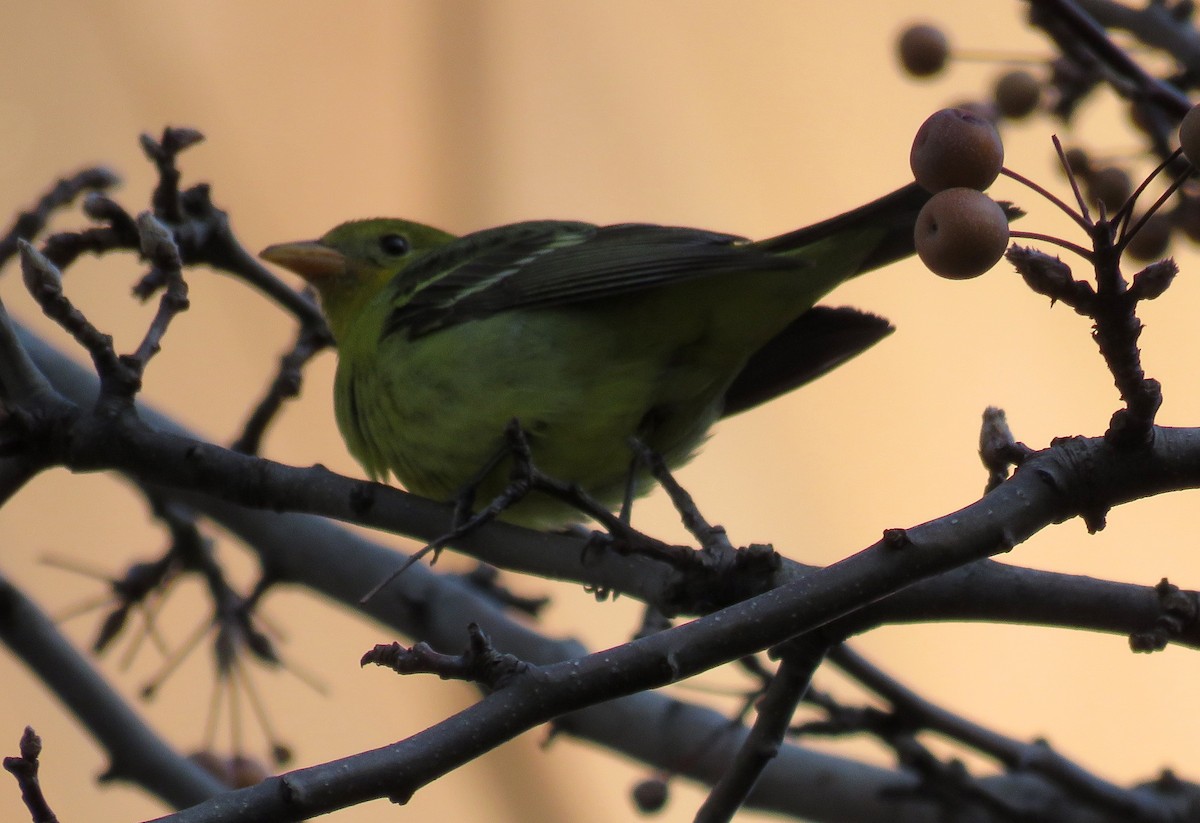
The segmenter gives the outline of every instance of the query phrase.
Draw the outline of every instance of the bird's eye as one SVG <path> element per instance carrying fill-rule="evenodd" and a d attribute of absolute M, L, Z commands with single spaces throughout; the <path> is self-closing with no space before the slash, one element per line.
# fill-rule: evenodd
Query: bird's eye
<path fill-rule="evenodd" d="M 382 251 L 386 254 L 393 256 L 399 256 L 407 253 L 409 249 L 409 243 L 406 237 L 400 234 L 385 234 L 379 238 L 379 244 Z"/>

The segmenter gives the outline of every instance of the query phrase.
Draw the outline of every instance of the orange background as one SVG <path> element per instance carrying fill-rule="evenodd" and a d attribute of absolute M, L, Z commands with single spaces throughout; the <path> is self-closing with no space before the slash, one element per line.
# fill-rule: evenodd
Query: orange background
<path fill-rule="evenodd" d="M 512 0 L 508 2 L 119 2 L 88 4 L 48 0 L 1 9 L 0 176 L 7 214 L 30 203 L 55 177 L 93 161 L 114 165 L 128 181 L 118 196 L 131 211 L 143 209 L 153 177 L 135 137 L 168 124 L 196 126 L 209 138 L 181 160 L 187 182 L 208 181 L 248 247 L 314 236 L 352 216 L 403 215 L 459 232 L 536 217 L 674 223 L 763 237 L 824 218 L 905 183 L 910 135 L 934 108 L 984 95 L 998 67 L 964 62 L 933 84 L 908 81 L 894 68 L 893 35 L 909 18 L 939 19 L 962 46 L 1047 55 L 1043 42 L 1021 26 L 1024 3 L 907 2 L 903 19 L 883 0 L 832 3 Z M 1101 433 L 1117 400 L 1082 319 L 1031 294 L 1005 265 L 970 283 L 942 281 L 911 262 L 846 286 L 834 298 L 890 317 L 901 330 L 879 348 L 811 388 L 725 423 L 681 478 L 708 514 L 742 543 L 768 541 L 795 559 L 825 564 L 869 544 L 887 527 L 917 524 L 975 500 L 986 477 L 975 454 L 980 413 L 988 403 L 1006 407 L 1017 438 L 1039 448 L 1056 435 Z M 1170 764 L 1192 778 L 1200 773 L 1199 722 L 1187 707 L 1198 664 L 1186 649 L 1135 658 L 1122 638 L 1039 629 L 968 625 L 907 627 L 874 632 L 857 646 L 930 697 L 1019 738 L 1047 735 L 1062 751 L 1116 781 L 1131 782 Z M 285 675 L 256 676 L 301 766 L 407 736 L 475 698 L 466 686 L 357 669 L 360 652 L 391 635 L 295 591 L 270 596 L 266 613 L 290 635 L 284 654 L 328 683 L 329 697 L 318 696 Z M 291 323 L 259 297 L 226 277 L 191 272 L 192 309 L 177 321 L 147 376 L 145 396 L 217 442 L 230 442 L 291 339 Z M 380 802 L 340 813 L 340 820 L 448 819 L 605 821 L 634 819 L 626 790 L 645 770 L 565 739 L 542 752 L 539 730 L 420 792 L 403 812 Z M 40 563 L 53 554 L 119 574 L 132 558 L 154 557 L 164 542 L 139 497 L 113 478 L 50 471 L 0 511 L 3 570 L 59 614 L 97 592 L 97 584 Z M 1010 562 L 1153 585 L 1162 577 L 1196 587 L 1188 493 L 1122 507 L 1095 538 L 1077 520 L 1045 531 L 1007 557 Z M 130 788 L 94 784 L 105 758 L 21 666 L 1 658 L 0 753 L 14 754 L 22 726 L 32 724 L 46 740 L 42 775 L 61 819 L 132 820 L 161 814 L 161 807 Z M 1164 299 L 1144 307 L 1146 369 L 1166 386 L 1162 423 L 1194 426 L 1200 406 L 1194 375 L 1195 252 L 1178 248 L 1184 274 Z M 326 354 L 310 369 L 303 397 L 289 408 L 264 447 L 271 458 L 359 475 L 335 432 L 328 398 L 334 358 Z M 152 311 L 127 297 L 139 270 L 130 258 L 81 261 L 67 279 L 68 294 L 127 351 L 136 344 Z M 520 592 L 555 594 L 548 631 L 578 636 L 594 648 L 622 642 L 637 624 L 633 603 L 597 604 L 579 589 L 517 579 Z M 141 710 L 184 751 L 198 746 L 212 681 L 207 653 L 200 652 Z M 1039 119 L 1005 131 L 1010 166 L 1067 194 L 1051 162 L 1049 135 L 1061 126 Z M 1126 156 L 1139 145 L 1116 106 L 1101 99 L 1082 113 L 1080 139 L 1100 155 Z M 190 585 L 164 611 L 161 630 L 178 643 L 207 611 Z M 1031 229 L 1067 232 L 1071 229 L 1029 193 L 1003 180 L 994 191 L 1027 207 Z M 10 267 L 1 293 L 11 312 L 69 346 L 40 316 Z M 126 673 L 115 653 L 99 663 L 131 697 L 159 665 L 146 650 Z M 639 525 L 656 534 L 678 535 L 671 510 L 657 497 L 638 509 Z M 702 794 L 680 782 L 664 820 L 689 820 Z M 15 785 L 0 777 L 0 820 L 24 819 Z M 83 646 L 95 631 L 95 618 L 65 624 Z M 247 747 L 261 754 L 262 738 L 250 727 Z M 719 673 L 704 682 L 737 684 L 738 678 Z M 221 546 L 237 566 L 237 546 Z M 55 225 L 80 225 L 75 213 Z"/>

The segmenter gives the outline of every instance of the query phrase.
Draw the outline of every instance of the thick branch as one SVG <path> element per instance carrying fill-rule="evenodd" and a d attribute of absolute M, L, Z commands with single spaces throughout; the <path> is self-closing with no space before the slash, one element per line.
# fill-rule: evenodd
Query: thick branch
<path fill-rule="evenodd" d="M 1005 549 L 1063 514 L 1062 493 L 1080 480 L 1071 473 L 1072 460 L 1057 465 L 1037 457 L 985 499 L 958 512 L 908 530 L 904 549 L 895 540 L 883 541 L 814 574 L 708 616 L 633 641 L 621 647 L 533 670 L 471 707 L 425 731 L 391 746 L 294 773 L 244 793 L 244 806 L 220 799 L 172 817 L 173 822 L 219 820 L 225 823 L 263 819 L 296 819 L 382 796 L 402 802 L 427 783 L 527 729 L 571 711 L 677 681 L 813 629 L 852 609 L 938 571 Z M 1109 449 L 1106 458 L 1090 467 L 1111 469 L 1122 462 L 1122 453 Z M 1009 506 L 1018 501 L 1027 509 L 1023 516 L 1012 516 Z M 997 512 L 1008 513 L 1008 524 L 997 518 Z"/>
<path fill-rule="evenodd" d="M 1091 478 L 1103 495 L 1130 496 L 1195 483 L 1195 432 L 1164 430 L 1163 437 L 1156 439 L 1156 451 L 1145 456 L 1146 465 L 1135 465 L 1127 455 L 1119 459 L 1094 440 L 1060 447 L 1061 454 L 1036 457 L 983 502 L 958 514 L 956 527 L 934 525 L 934 531 L 949 540 L 954 533 L 963 538 L 976 531 L 987 539 L 970 550 L 1004 549 L 1008 542 L 997 542 L 987 525 L 974 516 L 985 507 L 997 507 L 998 518 L 1014 494 L 1034 515 L 1015 518 L 1013 535 L 1023 535 L 1065 515 L 1073 508 L 1067 503 L 1085 492 L 1074 486 L 1074 480 Z M 193 490 L 179 495 L 193 505 L 202 507 L 262 552 L 273 542 L 280 550 L 263 558 L 270 571 L 308 584 L 352 604 L 365 587 L 397 562 L 392 554 L 372 547 L 365 541 L 318 519 L 296 515 L 259 514 Z M 577 646 L 554 644 L 515 624 L 464 587 L 416 566 L 405 575 L 396 593 L 372 604 L 371 612 L 397 620 L 402 629 L 425 638 L 449 638 L 434 644 L 451 649 L 461 642 L 461 628 L 467 619 L 477 620 L 496 640 L 497 647 L 534 662 L 575 657 L 581 653 Z M 621 729 L 647 728 L 654 716 L 669 717 L 677 714 L 670 701 L 655 695 L 638 695 L 560 719 L 560 726 L 576 733 L 591 735 L 608 745 L 635 746 L 636 756 L 654 760 L 646 734 L 630 741 Z M 578 542 L 558 536 L 540 535 L 493 525 L 484 531 L 489 537 L 514 540 L 512 555 L 518 559 L 531 553 L 543 567 L 562 577 L 577 559 Z M 770 768 L 751 802 L 790 810 L 794 813 L 814 816 L 811 797 L 796 799 L 794 772 L 778 781 Z M 902 569 L 912 564 L 914 573 L 926 573 L 919 567 L 941 554 L 927 538 L 930 526 L 908 532 L 908 549 L 876 549 L 866 554 Z M 659 581 L 649 591 L 664 591 L 665 572 L 653 564 L 625 558 L 600 559 L 603 575 L 633 589 L 635 580 L 649 578 Z M 50 355 L 45 348 L 27 341 L 38 362 L 59 385 L 72 386 L 78 391 L 95 393 L 93 377 L 91 389 L 80 383 L 80 369 Z M 1006 575 L 1019 570 L 1030 576 L 1017 586 L 1031 586 L 1035 573 L 993 565 L 980 567 L 976 564 L 970 568 L 976 572 L 968 577 L 961 570 L 954 586 L 960 603 L 975 596 L 958 588 L 961 583 L 975 581 L 976 595 L 988 591 L 987 577 L 990 569 Z M 792 587 L 793 591 L 816 589 L 847 598 L 846 605 L 860 601 L 837 583 L 841 576 L 822 579 L 820 573 L 801 576 Z M 424 505 L 430 528 L 442 528 L 448 517 L 446 508 L 411 500 L 419 515 Z M 1152 622 L 1156 607 L 1153 590 L 1145 589 L 1145 600 L 1131 614 L 1140 614 L 1136 621 Z M 628 720 L 613 723 L 613 712 L 653 711 L 632 725 Z M 383 509 L 392 497 L 407 504 L 411 501 L 395 490 L 379 489 L 378 507 Z M 693 766 L 689 773 L 710 779 L 722 766 L 710 764 Z M 152 421 L 155 428 L 170 429 L 173 425 L 141 407 L 139 416 Z M 777 766 L 794 762 L 794 758 L 811 756 L 788 747 Z M 904 581 L 883 570 L 875 583 L 897 585 Z M 176 436 L 156 435 L 168 455 L 175 447 Z M 676 759 L 680 750 L 673 741 L 662 759 Z M 345 489 L 365 485 L 329 475 Z M 329 563 L 329 545 L 338 545 L 338 563 Z M 885 783 L 902 779 L 884 771 L 876 776 Z M 706 734 L 728 721 L 714 716 Z M 792 577 L 805 574 L 793 565 L 781 577 Z M 252 461 L 236 471 L 260 472 Z M 597 567 L 570 572 L 582 579 Z M 842 761 L 838 770 L 866 768 Z M 1116 596 L 1117 584 L 1106 584 L 1108 596 Z M 708 640 L 693 640 L 684 645 L 704 647 Z M 414 751 L 410 746 L 392 752 L 397 755 Z M 1113 482 L 1113 476 L 1129 481 L 1126 486 Z M 742 732 L 734 730 L 728 733 L 735 742 Z M 148 453 L 157 462 L 158 446 Z M 889 604 L 881 602 L 872 608 L 881 611 Z M 690 660 L 689 667 L 704 665 L 700 660 Z M 952 601 L 948 586 L 942 599 Z M 674 676 L 683 676 L 687 670 L 678 668 Z M 607 689 L 606 700 L 619 691 Z M 311 495 L 296 499 L 303 506 Z M 440 587 L 436 596 L 430 591 L 432 585 Z M 558 557 L 557 565 L 550 563 L 550 556 Z M 892 545 L 903 545 L 904 541 L 893 539 Z M 783 794 L 772 795 L 772 785 Z M 865 562 L 862 554 L 852 562 Z M 260 482 L 272 483 L 265 475 Z M 1127 626 L 1120 630 L 1128 631 L 1137 627 Z M 1035 604 L 1046 598 L 1034 597 Z M 788 806 L 801 801 L 802 807 Z M 1134 587 L 1124 589 L 1132 595 Z M 303 470 L 288 470 L 303 475 Z M 303 491 L 303 481 L 296 488 Z M 1016 781 L 1026 787 L 1027 781 Z"/>
<path fill-rule="evenodd" d="M 1152 585 L 1139 586 L 991 563 L 974 563 L 869 606 L 843 621 L 852 634 L 883 623 L 948 619 L 1022 622 L 1127 634 L 1152 628 L 1160 615 L 1159 599 Z M 360 595 L 404 560 L 402 556 L 316 517 L 255 512 L 228 498 L 177 490 L 175 496 L 221 523 L 260 553 L 263 564 L 277 579 L 304 584 L 357 609 Z M 494 523 L 457 548 L 499 568 L 621 592 L 663 608 L 670 608 L 677 577 L 664 566 L 639 557 L 624 557 L 609 553 L 580 557 L 584 540 L 559 534 L 538 533 Z M 342 488 L 376 487 L 384 495 L 376 501 L 376 516 L 398 524 L 399 531 L 428 541 L 450 524 L 451 508 L 393 490 L 347 479 Z M 37 365 L 76 405 L 89 406 L 97 393 L 95 376 L 23 330 L 18 337 Z M 383 598 L 365 611 L 413 636 L 430 639 L 401 607 Z M 421 567 L 413 567 L 397 580 L 397 599 L 424 597 L 430 583 Z M 157 432 L 192 437 L 190 431 L 141 403 L 137 415 Z M 818 568 L 786 560 L 775 581 L 786 582 L 810 575 Z M 455 651 L 468 617 L 463 616 L 435 647 Z M 1185 627 L 1176 641 L 1200 648 L 1200 628 Z M 292 469 L 299 477 L 295 491 L 303 493 L 308 470 Z M 520 650 L 520 657 L 540 662 L 546 658 Z M 338 546 L 332 563 L 328 546 Z M 259 463 L 242 457 L 251 468 Z"/>
<path fill-rule="evenodd" d="M 184 808 L 224 792 L 226 788 L 198 766 L 177 754 L 172 747 L 158 737 L 60 633 L 49 618 L 29 599 L 8 581 L 0 577 L 0 640 L 41 678 L 54 693 L 105 748 L 111 759 L 106 778 L 134 781 L 176 808 Z"/>

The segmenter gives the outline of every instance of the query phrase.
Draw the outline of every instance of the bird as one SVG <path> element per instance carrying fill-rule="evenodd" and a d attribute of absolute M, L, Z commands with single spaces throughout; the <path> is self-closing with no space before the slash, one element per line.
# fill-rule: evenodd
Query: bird
<path fill-rule="evenodd" d="M 410 492 L 444 502 L 493 499 L 507 489 L 514 458 L 506 430 L 518 425 L 533 464 L 546 476 L 577 487 L 610 511 L 654 487 L 647 467 L 635 455 L 634 438 L 673 469 L 690 460 L 719 419 L 748 410 L 813 380 L 886 337 L 894 329 L 886 319 L 856 309 L 815 305 L 837 284 L 912 254 L 915 218 L 930 194 L 913 183 L 865 205 L 816 224 L 763 240 L 698 229 L 642 223 L 606 225 L 554 220 L 520 221 L 459 236 L 413 221 L 385 218 L 355 220 L 338 225 L 317 240 L 274 244 L 259 257 L 298 275 L 315 289 L 336 346 L 333 410 L 348 449 L 373 481 L 394 478 Z M 573 505 L 537 490 L 499 513 L 500 520 L 536 528 L 555 528 L 586 519 Z"/>

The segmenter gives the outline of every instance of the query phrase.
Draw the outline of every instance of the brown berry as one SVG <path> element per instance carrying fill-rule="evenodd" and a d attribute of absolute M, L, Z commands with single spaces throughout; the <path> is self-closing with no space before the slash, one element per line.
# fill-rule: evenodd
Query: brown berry
<path fill-rule="evenodd" d="M 995 125 L 999 120 L 1001 115 L 994 102 L 990 100 L 980 100 L 976 101 L 966 100 L 962 100 L 950 107 L 951 108 L 964 110 L 985 120 Z"/>
<path fill-rule="evenodd" d="M 1135 260 L 1146 262 L 1157 260 L 1165 256 L 1170 244 L 1172 229 L 1172 220 L 1165 214 L 1160 211 L 1154 213 L 1138 228 L 1137 232 L 1129 237 L 1125 250 L 1129 256 Z M 1140 217 L 1135 217 L 1130 225 L 1136 225 Z"/>
<path fill-rule="evenodd" d="M 292 760 L 294 755 L 290 747 L 280 743 L 276 743 L 271 748 L 271 759 L 275 766 L 280 767 L 288 765 Z"/>
<path fill-rule="evenodd" d="M 247 788 L 258 784 L 270 776 L 270 772 L 262 762 L 246 755 L 239 754 L 232 757 L 230 762 L 231 784 L 234 788 Z"/>
<path fill-rule="evenodd" d="M 1026 117 L 1036 109 L 1041 97 L 1041 82 L 1029 72 L 1024 70 L 1014 70 L 1001 75 L 994 88 L 994 98 L 998 109 L 1003 116 L 1012 119 L 1018 119 Z"/>
<path fill-rule="evenodd" d="M 665 806 L 669 796 L 669 789 L 667 781 L 662 776 L 656 776 L 639 781 L 632 790 L 632 797 L 639 811 L 646 813 L 655 813 L 661 811 Z"/>
<path fill-rule="evenodd" d="M 1106 212 L 1110 215 L 1116 212 L 1122 206 L 1132 193 L 1132 184 L 1128 173 L 1117 167 L 1110 166 L 1094 170 L 1088 181 L 1091 194 L 1093 200 L 1104 205 Z"/>
<path fill-rule="evenodd" d="M 1179 134 L 1180 145 L 1184 154 L 1193 166 L 1200 167 L 1200 105 L 1191 107 L 1180 123 Z"/>
<path fill-rule="evenodd" d="M 927 77 L 938 73 L 945 67 L 949 54 L 949 46 L 945 34 L 937 27 L 926 24 L 914 24 L 905 29 L 898 40 L 898 55 L 903 68 L 913 77 Z"/>
<path fill-rule="evenodd" d="M 1192 242 L 1200 243 L 1200 197 L 1184 194 L 1181 199 L 1178 207 L 1173 216 L 1176 223 Z"/>
<path fill-rule="evenodd" d="M 1140 131 L 1146 134 L 1153 134 L 1153 115 L 1151 111 L 1147 106 L 1135 101 L 1128 106 L 1128 114 L 1132 125 Z"/>
<path fill-rule="evenodd" d="M 233 777 L 229 761 L 208 750 L 201 750 L 188 755 L 188 759 L 206 771 L 224 785 L 232 785 Z"/>
<path fill-rule="evenodd" d="M 950 188 L 965 187 L 983 191 L 996 179 L 1002 167 L 1004 154 L 1002 142 L 994 126 L 984 118 L 963 109 L 942 109 L 929 117 L 917 131 L 910 154 L 910 163 L 915 179 L 925 188 L 934 193 Z"/>
<path fill-rule="evenodd" d="M 929 269 L 940 276 L 950 279 L 967 279 L 981 275 L 997 263 L 1007 248 L 1009 237 L 1008 220 L 1001 206 L 985 194 L 970 188 L 954 188 L 936 193 L 922 209 L 917 218 L 914 236 L 918 255 Z"/>
<path fill-rule="evenodd" d="M 1089 178 L 1092 173 L 1092 167 L 1091 160 L 1086 150 L 1080 147 L 1073 147 L 1065 150 L 1064 154 L 1066 162 L 1066 169 L 1078 180 L 1085 180 Z"/>

